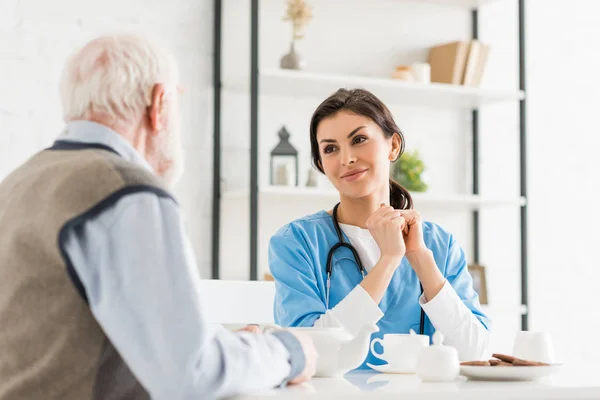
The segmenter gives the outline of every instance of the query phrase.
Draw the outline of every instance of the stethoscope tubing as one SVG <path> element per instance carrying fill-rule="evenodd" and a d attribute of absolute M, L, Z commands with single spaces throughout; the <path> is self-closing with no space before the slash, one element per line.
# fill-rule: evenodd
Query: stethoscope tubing
<path fill-rule="evenodd" d="M 329 251 L 326 266 L 326 296 L 325 300 L 326 310 L 329 310 L 329 303 L 331 283 L 332 269 L 333 265 L 332 260 L 335 251 L 341 247 L 348 248 L 352 253 L 364 280 L 366 273 L 364 266 L 363 268 L 362 262 L 356 250 L 352 244 L 345 242 L 337 217 L 337 211 L 340 204 L 339 202 L 333 209 L 332 216 L 334 227 L 339 240 Z M 424 334 L 425 313 L 421 307 L 419 334 Z M 423 288 L 421 283 L 420 287 L 421 295 L 423 292 Z"/>

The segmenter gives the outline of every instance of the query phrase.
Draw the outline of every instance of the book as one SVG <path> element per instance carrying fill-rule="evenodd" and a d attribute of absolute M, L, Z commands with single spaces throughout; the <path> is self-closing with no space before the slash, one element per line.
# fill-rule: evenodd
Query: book
<path fill-rule="evenodd" d="M 464 74 L 462 80 L 462 84 L 465 86 L 472 86 L 477 68 L 482 47 L 481 43 L 477 40 L 472 40 L 469 45 L 468 55 L 467 60 L 465 65 Z"/>
<path fill-rule="evenodd" d="M 460 85 L 463 81 L 465 65 L 469 51 L 469 43 L 462 41 L 456 41 L 435 46 L 430 49 L 428 61 L 431 66 L 431 82 L 454 84 Z"/>
<path fill-rule="evenodd" d="M 472 86 L 476 87 L 480 86 L 481 82 L 486 66 L 490 49 L 490 45 L 482 44 L 481 49 L 478 60 L 476 69 L 473 78 L 472 82 Z"/>

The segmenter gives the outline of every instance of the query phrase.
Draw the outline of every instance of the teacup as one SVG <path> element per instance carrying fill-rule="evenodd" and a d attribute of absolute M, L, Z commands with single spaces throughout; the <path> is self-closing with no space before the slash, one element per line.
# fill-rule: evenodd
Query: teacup
<path fill-rule="evenodd" d="M 550 334 L 546 332 L 519 331 L 516 336 L 513 351 L 513 356 L 522 359 L 532 361 L 536 361 L 551 364 L 555 362 L 554 357 L 554 351 Z"/>
<path fill-rule="evenodd" d="M 419 354 L 422 349 L 429 346 L 429 337 L 425 335 L 409 334 L 385 334 L 383 339 L 375 338 L 371 343 L 371 353 L 376 357 L 387 362 L 390 367 L 396 372 L 401 373 L 415 373 Z M 375 344 L 378 343 L 383 347 L 383 353 L 379 353 L 375 351 Z"/>

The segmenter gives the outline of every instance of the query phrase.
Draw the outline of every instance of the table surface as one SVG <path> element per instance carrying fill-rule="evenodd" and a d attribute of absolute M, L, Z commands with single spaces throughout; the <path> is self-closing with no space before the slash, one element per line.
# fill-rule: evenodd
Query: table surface
<path fill-rule="evenodd" d="M 280 389 L 267 390 L 236 397 L 237 400 L 244 400 L 280 397 L 287 399 L 308 398 L 358 398 L 397 399 L 401 398 L 420 399 L 481 399 L 490 400 L 529 399 L 600 399 L 600 366 L 595 365 L 572 367 L 562 366 L 557 374 L 530 382 L 507 382 L 471 381 L 462 376 L 449 383 L 424 383 L 415 375 L 384 374 L 371 371 L 353 371 L 340 378 L 314 378 L 310 381 L 302 384 Z"/>

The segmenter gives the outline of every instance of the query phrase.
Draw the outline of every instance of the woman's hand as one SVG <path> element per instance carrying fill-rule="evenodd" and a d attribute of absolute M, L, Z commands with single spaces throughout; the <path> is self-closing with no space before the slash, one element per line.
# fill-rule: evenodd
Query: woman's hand
<path fill-rule="evenodd" d="M 400 210 L 399 213 L 404 219 L 405 225 L 403 232 L 403 237 L 405 244 L 407 258 L 410 258 L 413 254 L 417 254 L 423 251 L 428 251 L 424 241 L 421 216 L 417 211 L 411 210 Z"/>
<path fill-rule="evenodd" d="M 393 207 L 382 204 L 380 208 L 373 213 L 368 219 L 366 223 L 367 227 L 380 249 L 382 258 L 389 258 L 390 260 L 397 261 L 396 266 L 400 264 L 400 260 L 403 258 L 407 250 L 403 236 L 403 232 L 407 226 L 401 210 L 395 210 Z"/>
<path fill-rule="evenodd" d="M 441 290 L 445 283 L 445 279 L 438 268 L 432 252 L 425 245 L 422 226 L 422 220 L 420 215 L 417 211 L 411 210 L 404 210 L 400 212 L 406 222 L 406 227 L 404 233 L 404 239 L 406 247 L 406 257 L 417 276 L 423 287 L 426 301 L 431 301 Z"/>

